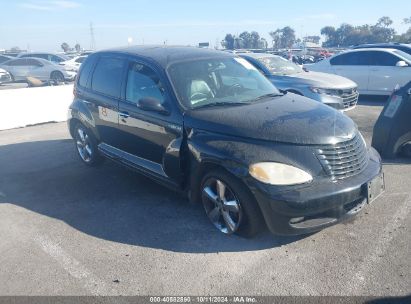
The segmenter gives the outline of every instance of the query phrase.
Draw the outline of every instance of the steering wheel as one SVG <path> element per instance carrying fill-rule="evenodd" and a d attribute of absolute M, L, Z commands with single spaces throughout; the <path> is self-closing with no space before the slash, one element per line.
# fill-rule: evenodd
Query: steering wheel
<path fill-rule="evenodd" d="M 236 95 L 236 93 L 240 90 L 245 88 L 241 85 L 242 84 L 236 83 L 232 85 L 227 89 L 227 90 L 229 94 Z"/>
<path fill-rule="evenodd" d="M 210 96 L 209 95 L 201 92 L 197 92 L 193 93 L 190 97 L 191 102 L 193 100 L 197 100 L 206 99 Z"/>

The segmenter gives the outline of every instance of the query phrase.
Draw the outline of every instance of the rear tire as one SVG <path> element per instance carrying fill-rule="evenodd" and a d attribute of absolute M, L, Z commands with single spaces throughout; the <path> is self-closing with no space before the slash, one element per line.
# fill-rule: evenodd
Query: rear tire
<path fill-rule="evenodd" d="M 65 82 L 65 79 L 63 74 L 59 71 L 55 71 L 51 73 L 50 78 L 51 82 L 52 82 L 56 85 L 60 84 Z"/>
<path fill-rule="evenodd" d="M 77 123 L 74 128 L 74 132 L 73 133 L 74 137 L 74 141 L 77 153 L 83 163 L 89 166 L 96 166 L 101 164 L 105 159 L 99 154 L 96 140 L 92 133 L 81 123 Z"/>
<path fill-rule="evenodd" d="M 217 169 L 206 174 L 203 179 L 201 185 L 201 197 L 203 205 L 207 215 L 214 226 L 224 234 L 236 234 L 243 237 L 250 238 L 256 235 L 264 229 L 265 223 L 259 207 L 255 199 L 247 187 L 238 179 L 222 169 Z"/>

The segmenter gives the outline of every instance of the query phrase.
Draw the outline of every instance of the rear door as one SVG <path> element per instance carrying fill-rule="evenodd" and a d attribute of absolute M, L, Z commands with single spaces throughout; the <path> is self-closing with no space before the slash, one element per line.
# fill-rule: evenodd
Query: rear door
<path fill-rule="evenodd" d="M 47 67 L 42 63 L 38 60 L 29 58 L 27 58 L 27 65 L 29 68 L 29 76 L 40 80 L 45 81 L 50 79 L 50 73 Z"/>
<path fill-rule="evenodd" d="M 370 70 L 369 51 L 360 51 L 356 52 L 352 52 L 344 53 L 340 55 L 336 56 L 329 61 L 333 69 L 335 74 L 348 78 L 357 83 L 359 92 L 362 93 L 367 93 L 368 89 Z"/>
<path fill-rule="evenodd" d="M 397 85 L 401 86 L 401 87 L 408 83 L 411 78 L 411 67 L 397 67 L 396 64 L 403 59 L 389 52 L 379 51 L 372 51 L 370 56 L 371 60 L 371 69 L 369 85 L 369 89 L 372 94 L 376 94 L 387 95 L 391 94 L 394 89 Z"/>
<path fill-rule="evenodd" d="M 80 96 L 83 102 L 91 114 L 95 130 L 97 130 L 100 141 L 104 142 L 112 146 L 117 147 L 119 142 L 118 125 L 118 106 L 120 98 L 126 60 L 124 58 L 111 55 L 102 55 L 99 57 L 95 58 L 96 63 L 89 80 L 83 79 L 81 74 L 79 80 L 80 90 L 78 96 Z M 81 90 L 81 83 L 85 82 L 89 89 Z M 82 74 L 87 72 L 82 71 Z"/>

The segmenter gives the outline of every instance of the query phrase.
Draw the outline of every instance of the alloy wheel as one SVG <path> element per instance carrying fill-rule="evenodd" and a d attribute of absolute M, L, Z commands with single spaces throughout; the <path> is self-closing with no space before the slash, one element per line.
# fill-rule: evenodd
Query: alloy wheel
<path fill-rule="evenodd" d="M 233 191 L 221 180 L 214 178 L 210 178 L 203 184 L 202 197 L 203 204 L 207 215 L 216 228 L 225 234 L 234 234 L 238 229 L 242 219 L 242 212 L 240 203 Z"/>
<path fill-rule="evenodd" d="M 84 129 L 84 128 L 80 126 L 80 127 L 77 128 L 76 137 L 76 144 L 78 152 L 83 161 L 87 163 L 91 162 L 93 155 L 93 151 L 92 151 L 90 139 L 87 133 Z"/>

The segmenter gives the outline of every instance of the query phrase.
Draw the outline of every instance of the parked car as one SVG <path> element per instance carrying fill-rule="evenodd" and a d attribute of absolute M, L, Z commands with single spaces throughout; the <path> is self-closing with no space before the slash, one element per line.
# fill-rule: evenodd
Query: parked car
<path fill-rule="evenodd" d="M 65 69 L 69 71 L 73 71 L 77 72 L 82 63 L 87 57 L 88 56 L 77 56 L 69 60 L 58 63 L 63 66 L 64 66 Z"/>
<path fill-rule="evenodd" d="M 308 72 L 304 70 L 299 66 L 279 56 L 268 54 L 259 54 L 252 53 L 248 54 L 241 54 L 240 56 L 246 59 L 261 72 L 280 90 L 290 92 L 308 97 L 328 105 L 339 110 L 347 110 L 352 109 L 356 106 L 358 99 L 357 85 L 352 81 L 346 78 L 340 76 L 329 74 L 314 72 Z"/>
<path fill-rule="evenodd" d="M 183 47 L 131 47 L 98 52 L 89 56 L 82 65 L 74 89 L 75 98 L 69 109 L 68 127 L 81 161 L 90 166 L 96 166 L 106 157 L 135 170 L 173 189 L 186 193 L 192 202 L 201 202 L 212 223 L 224 234 L 254 235 L 266 224 L 273 233 L 286 234 L 301 234 L 319 230 L 353 216 L 383 191 L 382 169 L 378 152 L 366 145 L 354 122 L 344 114 L 309 98 L 292 94 L 283 94 L 255 68 L 243 58 L 230 53 L 206 49 Z"/>
<path fill-rule="evenodd" d="M 404 52 L 410 55 L 411 55 L 411 44 L 391 43 L 378 43 L 376 44 L 363 44 L 352 47 L 354 48 L 352 49 L 374 48 L 383 48 L 396 49 Z"/>
<path fill-rule="evenodd" d="M 374 48 L 376 49 L 366 49 L 350 50 L 314 64 L 304 66 L 307 70 L 320 72 L 331 73 L 346 77 L 356 82 L 358 86 L 358 90 L 360 94 L 378 95 L 390 95 L 397 85 L 403 86 L 411 80 L 411 55 L 395 49 Z"/>
<path fill-rule="evenodd" d="M 3 83 L 8 83 L 12 81 L 10 74 L 5 70 L 0 68 L 0 85 L 5 84 Z"/>
<path fill-rule="evenodd" d="M 46 60 L 37 58 L 18 58 L 6 62 L 0 66 L 2 68 L 9 72 L 11 76 L 13 81 L 27 81 L 27 77 L 33 77 L 39 80 L 44 81 L 53 81 L 59 83 L 59 82 L 70 81 L 74 80 L 76 73 L 74 72 L 67 71 L 61 66 L 52 63 Z"/>
<path fill-rule="evenodd" d="M 12 59 L 13 59 L 13 58 L 9 56 L 3 55 L 0 54 L 0 64 L 1 64 Z"/>
<path fill-rule="evenodd" d="M 411 157 L 411 125 L 410 121 L 411 113 L 411 81 L 403 87 L 402 87 L 395 90 L 386 103 L 374 127 L 373 132 L 372 146 L 384 157 L 391 158 L 401 155 Z"/>
<path fill-rule="evenodd" d="M 38 58 L 46 60 L 56 64 L 61 64 L 59 63 L 64 62 L 70 60 L 70 58 L 62 54 L 45 53 L 39 52 L 32 52 L 28 53 L 23 53 L 18 56 L 20 58 L 29 58 L 27 57 L 34 58 Z"/>

